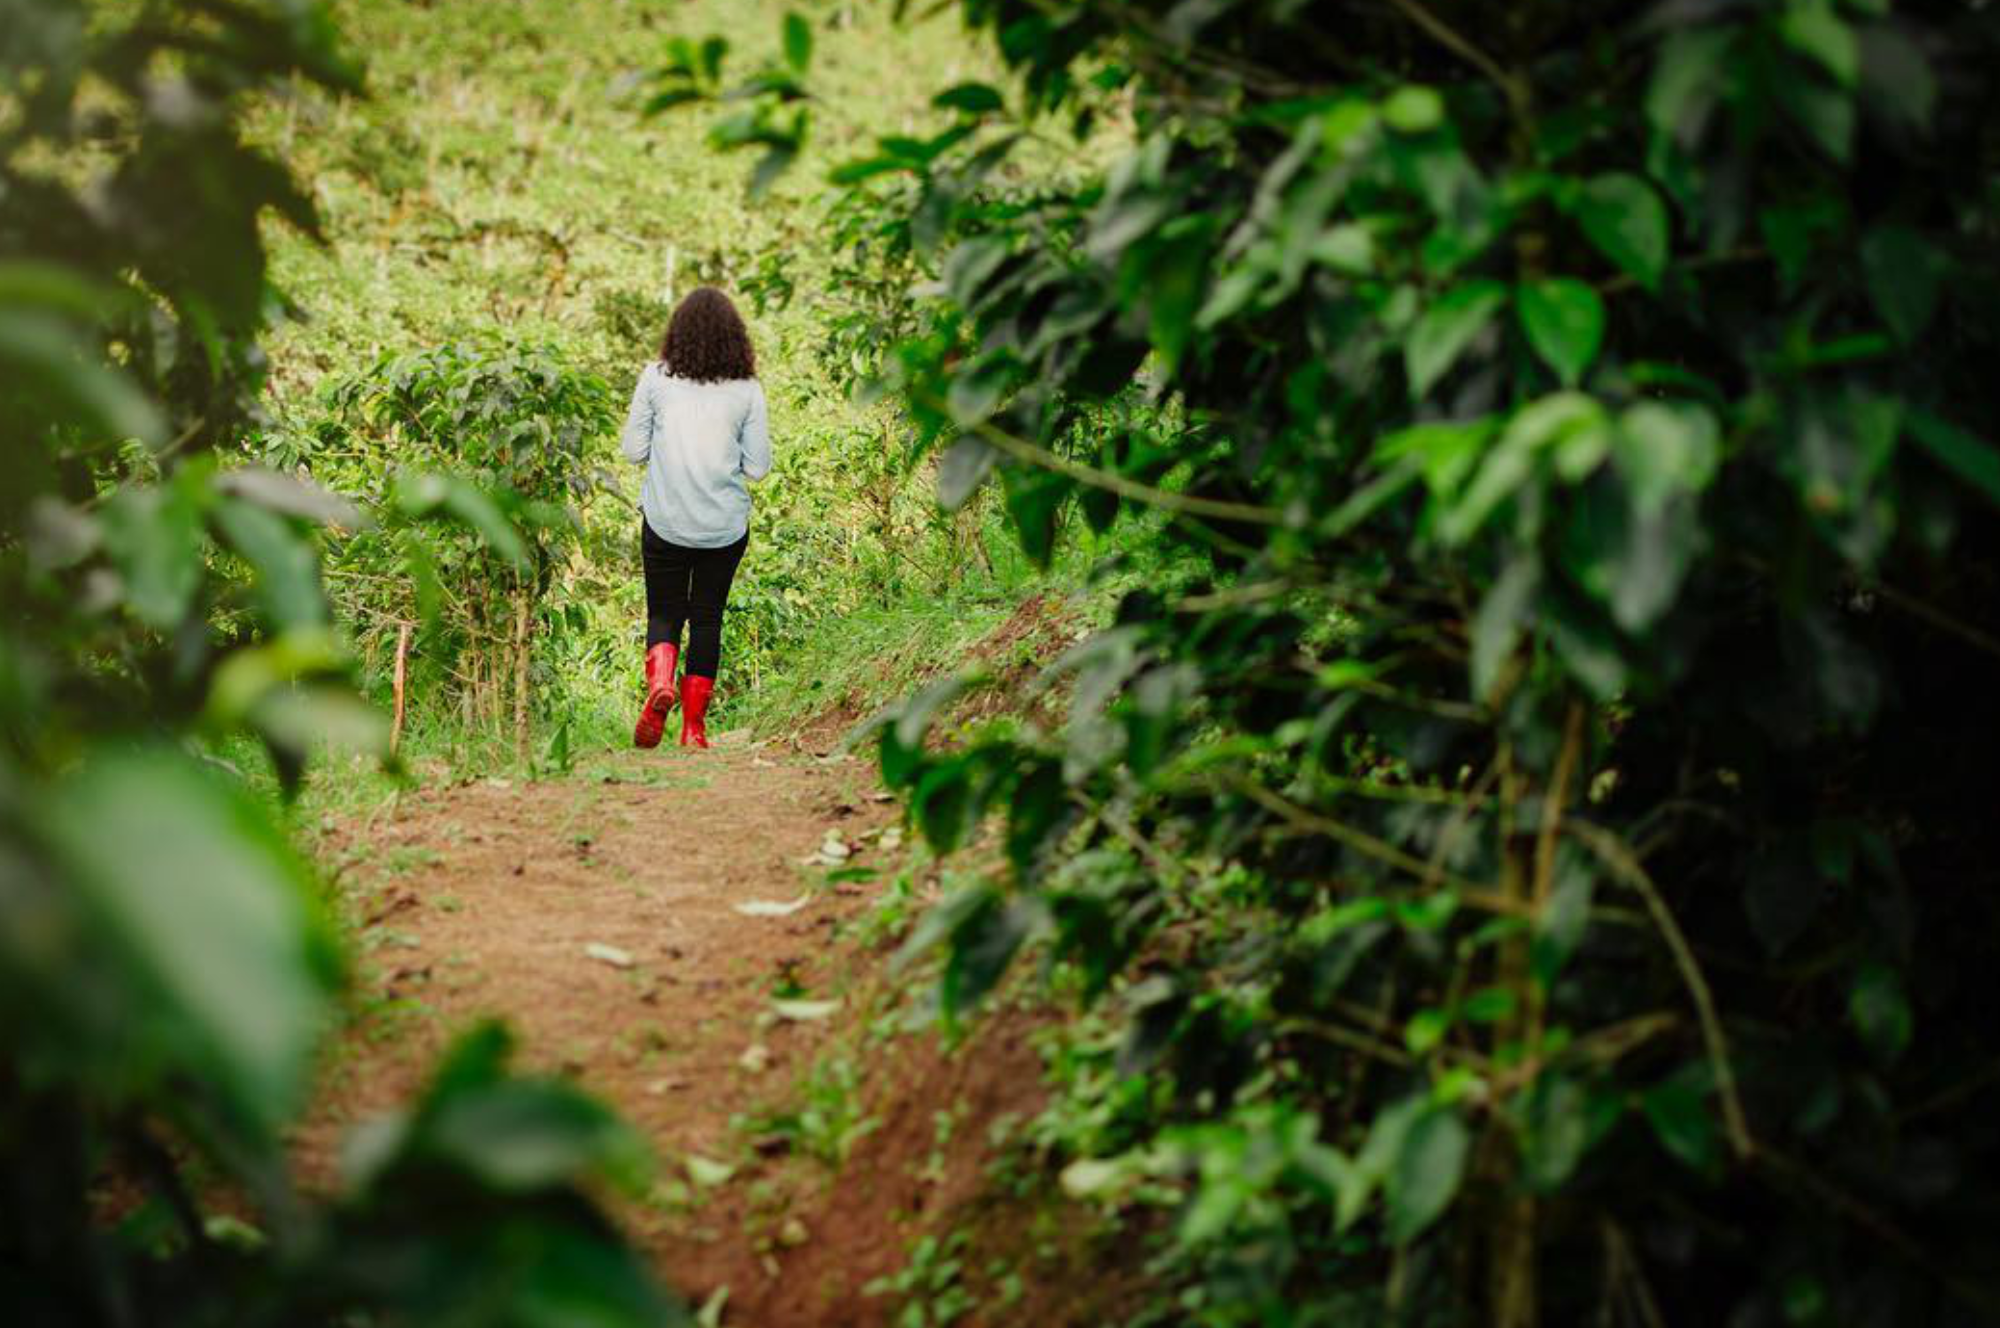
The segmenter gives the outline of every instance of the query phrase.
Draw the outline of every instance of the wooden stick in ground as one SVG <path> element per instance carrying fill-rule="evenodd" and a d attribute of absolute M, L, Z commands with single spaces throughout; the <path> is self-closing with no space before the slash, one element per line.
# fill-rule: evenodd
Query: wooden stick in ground
<path fill-rule="evenodd" d="M 517 765 L 525 768 L 528 761 L 529 734 L 530 640 L 530 597 L 527 585 L 524 580 L 518 587 L 516 595 L 515 692 L 515 745 Z"/>
<path fill-rule="evenodd" d="M 389 747 L 390 753 L 393 757 L 398 750 L 405 719 L 406 707 L 407 659 L 412 635 L 412 626 L 404 622 L 399 629 L 394 661 L 393 684 L 394 709 Z"/>

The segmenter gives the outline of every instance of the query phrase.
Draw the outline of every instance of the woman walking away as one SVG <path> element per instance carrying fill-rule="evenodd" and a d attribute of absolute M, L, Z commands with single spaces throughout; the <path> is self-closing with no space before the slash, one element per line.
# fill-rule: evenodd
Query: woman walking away
<path fill-rule="evenodd" d="M 678 699 L 683 709 L 681 745 L 707 748 L 704 719 L 718 669 L 723 615 L 734 574 L 746 548 L 751 501 L 747 486 L 765 477 L 772 463 L 765 396 L 755 376 L 754 355 L 744 323 L 728 297 L 712 286 L 692 291 L 673 312 L 657 360 L 639 378 L 621 440 L 625 458 L 646 468 L 642 500 L 641 548 L 647 604 L 646 696 L 634 733 L 635 745 L 648 749 L 660 743 L 668 714 Z M 683 623 L 688 635 L 685 678 L 677 685 L 675 677 Z"/>

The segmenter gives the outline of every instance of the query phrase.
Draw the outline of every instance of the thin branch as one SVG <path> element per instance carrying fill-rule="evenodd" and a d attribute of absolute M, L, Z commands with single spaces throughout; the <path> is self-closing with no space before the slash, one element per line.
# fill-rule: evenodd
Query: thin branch
<path fill-rule="evenodd" d="M 1222 74 L 1255 91 L 1277 98 L 1305 96 L 1316 90 L 1316 85 L 1302 83 L 1282 73 L 1230 53 L 1202 48 L 1190 42 L 1176 39 L 1162 29 L 1153 16 L 1131 6 L 1111 0 L 1098 0 L 1098 6 L 1104 13 L 1143 35 L 1155 49 L 1171 59 L 1178 59 L 1192 68 L 1212 74 Z M 1047 13 L 1057 12 L 1057 6 L 1044 3 L 1037 6 Z"/>
<path fill-rule="evenodd" d="M 1719 253 L 1694 256 L 1675 262 L 1674 269 L 1684 271 L 1762 262 L 1769 259 L 1769 253 L 1761 247 L 1744 247 Z M 1640 281 L 1630 274 L 1620 274 L 1601 283 L 1596 288 L 1602 296 L 1620 294 L 1640 287 Z"/>
<path fill-rule="evenodd" d="M 1660 1011 L 1632 1017 L 1597 1029 L 1576 1039 L 1566 1051 L 1564 1055 L 1604 1064 L 1614 1062 L 1654 1038 L 1671 1032 L 1681 1021 L 1681 1017 L 1671 1011 Z"/>
<path fill-rule="evenodd" d="M 1738 1157 L 1749 1158 L 1755 1150 L 1738 1093 L 1725 1034 L 1715 1007 L 1712 992 L 1685 936 L 1649 874 L 1615 834 L 1588 822 L 1571 820 L 1562 829 L 1585 846 L 1642 898 L 1655 925 L 1670 951 L 1695 1006 L 1722 1103 L 1725 1127 Z"/>
<path fill-rule="evenodd" d="M 1108 805 L 1098 811 L 1098 818 L 1131 847 L 1160 876 L 1170 884 L 1177 887 L 1185 881 L 1185 875 L 1181 868 L 1151 840 L 1147 838 L 1121 813 Z M 1076 794 L 1072 800 L 1080 807 L 1089 809 L 1088 800 Z"/>
<path fill-rule="evenodd" d="M 207 426 L 207 416 L 198 417 L 177 436 L 157 450 L 149 453 L 149 458 L 156 467 L 162 466 L 182 451 L 199 436 Z M 80 512 L 94 511 L 120 489 L 129 486 L 130 480 L 122 480 L 76 505 Z"/>
<path fill-rule="evenodd" d="M 1248 562 L 1260 558 L 1262 550 L 1226 535 L 1210 526 L 1183 513 L 1170 513 L 1167 519 L 1214 548 Z"/>
<path fill-rule="evenodd" d="M 1471 794 L 1424 785 L 1397 785 L 1374 781 L 1322 775 L 1315 779 L 1314 784 L 1331 792 L 1388 801 L 1414 802 L 1429 805 L 1460 807 L 1471 801 Z"/>
<path fill-rule="evenodd" d="M 1270 526 L 1283 525 L 1283 516 L 1276 508 L 1211 499 L 1164 490 L 1066 458 L 1006 431 L 988 421 L 982 421 L 969 429 L 984 441 L 1014 459 L 1062 474 L 1083 484 L 1102 489 L 1143 504 L 1186 515 Z"/>
<path fill-rule="evenodd" d="M 1474 66 L 1499 88 L 1517 115 L 1526 118 L 1528 103 L 1527 93 L 1522 84 L 1492 57 L 1441 19 L 1419 0 L 1389 0 L 1390 4 L 1440 45 Z"/>
<path fill-rule="evenodd" d="M 1866 582 L 1867 589 L 1882 596 L 1891 605 L 1937 629 L 1955 637 L 1983 652 L 2000 658 L 2000 641 L 1989 634 L 1957 618 L 1929 602 L 1885 582 Z M 1775 569 L 1763 559 L 1755 556 L 1742 556 L 1737 561 L 1766 578 L 1775 577 Z"/>
<path fill-rule="evenodd" d="M 1898 1125 L 1904 1125 L 1923 1117 L 1958 1105 L 1992 1083 L 2000 1080 L 2000 1059 L 1990 1062 L 1973 1076 L 1939 1092 L 1924 1101 L 1898 1112 L 1895 1118 Z"/>
<path fill-rule="evenodd" d="M 1760 1151 L 1759 1160 L 1766 1169 L 1792 1180 L 1826 1206 L 1849 1217 L 1931 1275 L 1965 1303 L 1991 1314 L 1997 1307 L 1993 1294 L 1953 1274 L 1949 1268 L 1929 1254 L 1924 1245 L 1869 1205 L 1830 1182 L 1798 1160 L 1768 1146 Z"/>
<path fill-rule="evenodd" d="M 1439 884 L 1455 890 L 1461 902 L 1488 912 L 1525 916 L 1529 911 L 1526 905 L 1461 876 L 1439 870 L 1390 843 L 1357 828 L 1299 807 L 1246 777 L 1232 777 L 1228 784 L 1296 828 L 1327 836 L 1365 855 L 1427 883 Z"/>
<path fill-rule="evenodd" d="M 1300 1018 L 1289 1018 L 1279 1023 L 1274 1031 L 1281 1036 L 1290 1033 L 1302 1033 L 1349 1049 L 1399 1067 L 1407 1067 L 1413 1063 L 1413 1058 L 1403 1050 L 1385 1041 L 1353 1029 L 1323 1021 Z"/>
<path fill-rule="evenodd" d="M 1484 802 L 1499 776 L 1500 767 L 1497 759 L 1490 762 L 1467 795 L 1465 801 L 1456 809 L 1439 834 L 1426 867 L 1426 883 L 1434 882 L 1442 877 L 1444 859 L 1472 821 L 1473 816 Z"/>
<path fill-rule="evenodd" d="M 1985 653 L 2000 657 L 2000 641 L 1925 601 L 1886 583 L 1874 582 L 1868 588 L 1881 595 L 1886 602 L 1932 627 L 1951 635 Z"/>
<path fill-rule="evenodd" d="M 1623 1285 L 1628 1291 L 1632 1305 L 1644 1328 L 1666 1328 L 1666 1322 L 1637 1258 L 1621 1228 L 1607 1218 L 1602 1226 L 1607 1250 L 1607 1298 Z M 1611 1300 L 1606 1300 L 1606 1317 L 1608 1322 Z"/>
<path fill-rule="evenodd" d="M 1279 597 L 1295 588 L 1289 583 L 1282 581 L 1269 581 L 1202 594 L 1183 597 L 1173 605 L 1175 613 L 1198 613 L 1257 604 Z"/>
<path fill-rule="evenodd" d="M 182 1229 L 184 1235 L 191 1245 L 200 1247 L 209 1243 L 202 1213 L 171 1154 L 143 1123 L 131 1118 L 122 1127 L 121 1141 L 137 1168 L 152 1184 Z"/>
<path fill-rule="evenodd" d="M 1581 1060 L 1608 1065 L 1656 1037 L 1671 1031 L 1680 1022 L 1679 1017 L 1668 1011 L 1633 1018 L 1600 1028 L 1580 1038 L 1552 1056 L 1534 1055 L 1521 1061 L 1491 1081 L 1489 1091 L 1497 1099 L 1532 1086 L 1549 1064 Z"/>
<path fill-rule="evenodd" d="M 194 441 L 207 426 L 207 416 L 198 417 L 185 428 L 182 433 L 151 455 L 156 464 L 165 462 L 178 454 Z"/>
<path fill-rule="evenodd" d="M 1569 787 L 1582 751 L 1585 708 L 1581 702 L 1572 700 L 1566 720 L 1563 744 L 1551 782 L 1542 802 L 1542 821 L 1537 842 L 1533 888 L 1533 897 L 1538 913 L 1547 903 L 1553 887 L 1556 845 L 1568 799 Z"/>
<path fill-rule="evenodd" d="M 1350 684 L 1354 690 L 1421 712 L 1435 714 L 1442 718 L 1477 724 L 1486 722 L 1492 718 L 1491 712 L 1482 706 L 1432 697 L 1422 697 L 1371 679 L 1363 679 Z"/>
<path fill-rule="evenodd" d="M 1354 678 L 1343 684 L 1346 688 L 1423 713 L 1474 724 L 1486 724 L 1492 719 L 1492 712 L 1484 706 L 1424 695 L 1392 686 L 1375 678 Z M 1308 676 L 1317 677 L 1325 667 L 1325 662 L 1302 652 L 1291 657 L 1292 666 Z M 1400 653 L 1373 662 L 1378 671 L 1389 672 L 1402 663 L 1406 656 Z M 1336 596 L 1335 602 L 1343 607 L 1348 605 Z M 1378 602 L 1367 607 L 1380 610 Z"/>

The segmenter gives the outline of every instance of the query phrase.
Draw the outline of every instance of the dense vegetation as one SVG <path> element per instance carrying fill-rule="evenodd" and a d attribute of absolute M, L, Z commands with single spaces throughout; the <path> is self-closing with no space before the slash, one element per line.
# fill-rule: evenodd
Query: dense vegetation
<path fill-rule="evenodd" d="M 1169 515 L 1159 540 L 1187 553 L 1067 660 L 1077 701 L 1063 733 L 1000 730 L 965 745 L 924 746 L 934 688 L 881 728 L 881 769 L 940 851 L 1000 810 L 1014 879 L 971 887 L 921 925 L 913 946 L 942 945 L 946 1009 L 973 1004 L 1030 943 L 1129 1016 L 1116 1079 L 1080 1119 L 1068 1181 L 1117 1209 L 1165 1203 L 1181 1212 L 1163 1276 L 1186 1290 L 1172 1314 L 1207 1322 L 1953 1323 L 1991 1314 L 2000 1295 L 1978 1217 L 1993 1205 L 1989 832 L 1974 786 L 1993 653 L 1991 507 L 2000 494 L 1985 373 L 1993 308 L 1991 18 L 1952 7 L 1823 1 L 1663 6 L 1642 17 L 1591 6 L 1197 4 L 1152 10 L 976 1 L 963 10 L 1010 67 L 1010 82 L 939 88 L 937 134 L 891 136 L 832 176 L 940 285 L 914 330 L 876 346 L 880 378 L 939 462 L 948 506 L 995 478 L 1024 550 L 1046 560 L 1072 507 L 1100 530 L 1140 507 Z M 761 145 L 760 182 L 798 149 L 809 44 L 798 37 L 782 62 L 731 85 L 713 45 L 679 50 L 662 100 L 737 98 L 718 140 Z M 994 171 L 1034 136 L 1127 114 L 1131 146 L 1101 174 L 996 185 Z"/>
<path fill-rule="evenodd" d="M 255 141 L 295 162 L 326 216 L 327 245 L 273 235 L 273 275 L 305 314 L 273 330 L 272 422 L 253 440 L 257 455 L 343 492 L 367 492 L 429 443 L 380 409 L 419 360 L 458 346 L 431 382 L 448 391 L 461 365 L 524 353 L 568 382 L 564 419 L 589 422 L 593 377 L 620 412 L 640 365 L 656 351 L 673 295 L 708 280 L 737 292 L 760 349 L 764 379 L 787 443 L 759 494 L 759 540 L 732 596 L 731 665 L 717 698 L 722 713 L 769 722 L 800 716 L 790 687 L 765 685 L 825 619 L 908 603 L 921 594 L 955 601 L 972 621 L 991 622 L 1032 569 L 1000 541 L 984 555 L 967 540 L 974 518 L 945 521 L 885 430 L 888 414 L 854 409 L 828 375 L 820 309 L 846 286 L 838 248 L 818 245 L 820 211 L 786 183 L 763 209 L 745 208 L 733 165 L 706 150 L 700 126 L 643 121 L 644 73 L 672 32 L 724 22 L 739 6 L 700 3 L 667 8 L 594 0 L 569 14 L 516 3 L 434 10 L 381 0 L 352 0 L 342 15 L 371 58 L 365 98 L 300 89 L 252 108 L 246 121 Z M 576 746 L 609 742 L 625 730 L 640 596 L 631 567 L 637 485 L 605 430 L 586 426 L 564 495 L 564 528 L 543 525 L 542 594 L 531 627 L 532 756 L 567 725 Z M 435 549 L 444 618 L 410 642 L 411 756 L 479 761 L 514 753 L 514 685 L 496 693 L 489 665 L 464 653 L 499 645 L 453 592 L 452 549 Z M 842 15 L 827 43 L 816 162 L 845 149 L 864 124 L 892 123 L 925 104 L 905 65 L 965 60 L 963 37 L 936 24 L 901 35 L 883 12 Z M 414 618 L 416 586 L 381 539 L 330 542 L 329 586 L 364 665 L 364 686 L 385 706 L 400 627 Z M 467 454 L 463 473 L 504 484 L 507 468 Z M 541 407 L 525 399 L 487 406 L 523 426 Z M 782 280 L 798 298 L 781 309 L 770 256 L 790 254 Z M 775 28 L 777 6 L 757 11 Z"/>
<path fill-rule="evenodd" d="M 259 215 L 269 208 L 311 231 L 314 209 L 279 164 L 244 145 L 238 122 L 246 97 L 292 79 L 351 88 L 355 75 L 319 8 L 156 4 L 110 15 L 67 0 L 29 0 L 0 9 L 0 369 L 8 477 L 0 510 L 0 1116 L 0 1304 L 15 1324 L 350 1323 L 358 1316 L 530 1324 L 662 1324 L 678 1314 L 583 1187 L 633 1181 L 642 1144 L 604 1108 L 563 1084 L 508 1076 L 506 1034 L 487 1028 L 457 1045 L 426 1095 L 355 1148 L 341 1195 L 309 1201 L 295 1187 L 281 1132 L 302 1105 L 343 972 L 335 927 L 312 875 L 239 775 L 204 762 L 196 743 L 245 729 L 266 743 L 288 781 L 320 740 L 379 744 L 381 724 L 354 695 L 320 582 L 314 526 L 409 533 L 440 512 L 455 512 L 519 564 L 520 540 L 489 496 L 466 479 L 410 474 L 363 509 L 286 473 L 229 462 L 257 418 L 265 362 L 257 339 L 280 300 L 266 281 Z M 238 1194 L 257 1225 L 217 1214 L 215 1191 Z"/>
<path fill-rule="evenodd" d="M 343 6 L 378 66 L 367 83 L 326 9 L 307 2 L 0 0 L 0 914 L 0 1299 L 22 1323 L 664 1322 L 679 1315 L 599 1209 L 600 1183 L 637 1184 L 640 1141 L 570 1086 L 508 1075 L 504 1033 L 467 1037 L 404 1116 L 360 1140 L 339 1193 L 301 1196 L 283 1145 L 341 1001 L 341 923 L 287 831 L 311 761 L 343 751 L 384 759 L 392 660 L 409 652 L 414 733 L 404 757 L 555 769 L 628 723 L 638 650 L 633 514 L 609 430 L 677 288 L 718 279 L 744 298 L 786 435 L 732 615 L 725 710 L 776 725 L 842 694 L 915 693 L 874 725 L 881 776 L 966 886 L 912 925 L 900 963 L 930 966 L 941 1020 L 976 1043 L 974 1010 L 1034 954 L 1060 1009 L 1030 1182 L 1093 1208 L 1134 1287 L 1134 1322 L 1218 1324 L 1962 1324 L 2000 1316 L 1985 1222 L 1996 1205 L 1993 836 L 1978 769 L 1993 715 L 1999 419 L 1984 384 L 1996 295 L 1993 94 L 2000 21 L 1976 7 L 1866 0 L 1720 0 L 1631 11 L 1553 1 L 1091 5 L 965 0 L 962 29 L 881 6 L 804 8 L 608 5 L 566 24 L 523 4 Z M 997 720 L 939 733 L 963 684 L 925 677 L 1030 592 L 1057 585 L 1102 623 Z M 894 1290 L 910 1324 L 962 1316 L 958 1238 L 923 1244 Z M 699 146 L 753 151 L 748 181 Z M 512 101 L 461 76 L 498 68 Z"/>

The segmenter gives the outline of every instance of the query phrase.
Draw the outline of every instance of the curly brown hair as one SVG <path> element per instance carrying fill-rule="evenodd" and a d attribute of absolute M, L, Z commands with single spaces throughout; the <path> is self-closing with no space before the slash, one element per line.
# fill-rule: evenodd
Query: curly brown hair
<path fill-rule="evenodd" d="M 709 285 L 692 290 L 675 309 L 660 346 L 660 358 L 668 375 L 698 382 L 718 382 L 756 377 L 755 357 L 747 329 L 735 306 L 722 291 Z"/>

